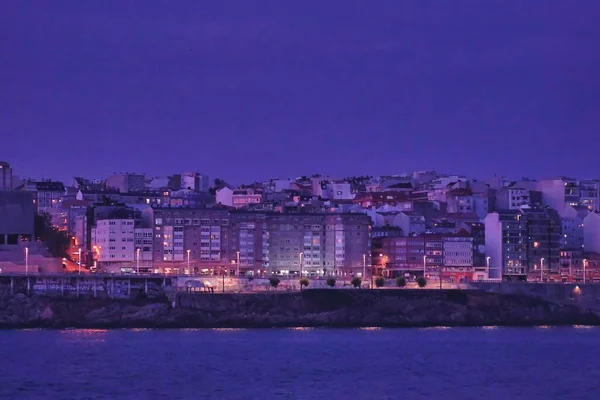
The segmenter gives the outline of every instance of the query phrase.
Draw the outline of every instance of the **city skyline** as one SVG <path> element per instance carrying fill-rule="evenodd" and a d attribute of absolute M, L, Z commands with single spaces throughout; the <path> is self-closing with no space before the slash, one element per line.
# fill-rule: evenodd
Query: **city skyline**
<path fill-rule="evenodd" d="M 255 7 L 239 1 L 215 4 L 145 2 L 143 9 L 126 2 L 96 3 L 53 2 L 34 6 L 1 5 L 0 34 L 12 40 L 0 42 L 0 51 L 7 56 L 0 69 L 4 84 L 0 97 L 0 129 L 9 140 L 2 143 L 0 158 L 9 161 L 22 176 L 70 179 L 75 166 L 80 175 L 95 176 L 121 171 L 143 171 L 156 176 L 163 171 L 198 170 L 236 183 L 310 173 L 339 176 L 367 174 L 374 175 L 425 169 L 471 174 L 540 178 L 562 175 L 588 178 L 600 165 L 590 144 L 597 136 L 599 98 L 593 92 L 600 82 L 595 70 L 600 69 L 600 58 L 595 50 L 600 8 L 595 2 L 527 4 L 517 1 L 494 5 L 468 1 L 451 4 L 382 2 L 378 4 L 329 2 L 318 7 L 265 2 Z"/>

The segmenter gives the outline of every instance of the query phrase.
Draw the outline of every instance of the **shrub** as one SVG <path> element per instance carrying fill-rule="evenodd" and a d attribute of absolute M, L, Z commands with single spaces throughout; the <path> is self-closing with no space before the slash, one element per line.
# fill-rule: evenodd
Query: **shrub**
<path fill-rule="evenodd" d="M 407 282 L 405 277 L 398 277 L 396 280 L 396 282 L 397 286 L 402 288 L 406 286 Z"/>
<path fill-rule="evenodd" d="M 307 278 L 303 278 L 301 279 L 300 280 L 300 285 L 301 289 L 303 287 L 308 287 L 310 283 L 310 282 Z"/>
<path fill-rule="evenodd" d="M 252 282 L 254 280 L 253 276 L 248 276 L 248 282 Z"/>
<path fill-rule="evenodd" d="M 362 283 L 362 282 L 361 278 L 356 277 L 351 280 L 351 285 L 356 288 L 360 288 Z"/>
<path fill-rule="evenodd" d="M 269 280 L 270 285 L 274 288 L 277 288 L 280 283 L 280 279 L 276 277 L 273 277 L 269 278 Z"/>
<path fill-rule="evenodd" d="M 420 277 L 418 278 L 417 279 L 417 283 L 420 288 L 426 287 L 427 281 L 424 277 Z"/>
<path fill-rule="evenodd" d="M 375 280 L 375 285 L 379 288 L 383 287 L 385 284 L 385 279 L 382 277 L 377 277 Z"/>
<path fill-rule="evenodd" d="M 331 277 L 326 280 L 326 284 L 331 287 L 335 287 L 336 282 L 335 278 L 334 278 Z"/>

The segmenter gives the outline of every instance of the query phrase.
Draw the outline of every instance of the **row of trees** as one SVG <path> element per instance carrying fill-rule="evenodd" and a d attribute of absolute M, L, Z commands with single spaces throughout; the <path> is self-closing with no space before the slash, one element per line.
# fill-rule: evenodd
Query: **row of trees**
<path fill-rule="evenodd" d="M 362 283 L 362 279 L 357 277 L 356 277 L 351 280 L 351 285 L 356 288 L 360 288 Z M 400 277 L 396 279 L 396 285 L 399 287 L 404 287 L 407 285 L 407 281 L 405 277 Z M 280 283 L 280 279 L 276 277 L 269 278 L 269 282 L 272 287 L 277 288 Z M 377 277 L 375 280 L 375 284 L 379 289 L 385 285 L 385 279 L 382 277 Z M 299 280 L 301 289 L 309 286 L 310 282 L 307 278 L 303 278 Z M 417 282 L 418 286 L 422 288 L 426 286 L 427 282 L 424 277 L 418 277 Z M 330 287 L 335 287 L 336 283 L 336 279 L 331 277 L 326 280 L 326 284 Z"/>

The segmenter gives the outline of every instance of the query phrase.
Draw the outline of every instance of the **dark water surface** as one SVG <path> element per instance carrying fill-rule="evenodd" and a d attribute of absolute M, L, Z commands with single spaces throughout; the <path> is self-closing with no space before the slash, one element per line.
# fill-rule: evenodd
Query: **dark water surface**
<path fill-rule="evenodd" d="M 68 399 L 77 398 L 100 399 L 386 399 L 600 399 L 600 328 L 574 327 L 564 328 L 348 329 L 344 330 L 309 329 L 237 330 L 17 330 L 0 331 L 0 399 L 25 398 Z"/>

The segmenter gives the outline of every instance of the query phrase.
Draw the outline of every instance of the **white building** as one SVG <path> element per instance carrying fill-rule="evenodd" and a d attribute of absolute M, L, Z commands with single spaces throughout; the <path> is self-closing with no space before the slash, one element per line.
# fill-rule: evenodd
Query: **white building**
<path fill-rule="evenodd" d="M 579 205 L 580 199 L 579 184 L 576 180 L 568 178 L 555 178 L 557 179 L 544 180 L 537 183 L 538 190 L 542 192 L 542 203 L 554 209 L 560 213 L 564 210 L 566 206 L 575 206 Z"/>
<path fill-rule="evenodd" d="M 224 187 L 216 191 L 216 203 L 219 204 L 232 207 L 233 205 L 233 195 L 234 191 L 230 188 L 228 187 Z"/>
<path fill-rule="evenodd" d="M 351 185 L 347 182 L 331 182 L 326 184 L 324 189 L 322 192 L 322 197 L 327 199 L 336 200 L 350 200 L 355 197 L 351 190 Z"/>
<path fill-rule="evenodd" d="M 426 228 L 426 224 L 425 217 L 421 215 L 406 213 L 402 212 L 397 214 L 394 218 L 392 226 L 395 226 L 401 228 L 404 236 L 408 236 L 412 234 L 421 234 L 425 232 Z"/>
<path fill-rule="evenodd" d="M 587 252 L 600 252 L 600 215 L 596 212 L 592 212 L 587 215 L 583 220 L 584 230 L 584 250 Z"/>
<path fill-rule="evenodd" d="M 96 225 L 92 229 L 92 249 L 95 253 L 98 267 L 119 266 L 133 266 L 135 259 L 135 224 L 134 219 L 107 219 L 96 220 Z"/>
<path fill-rule="evenodd" d="M 583 221 L 587 212 L 582 213 L 572 206 L 568 206 L 560 215 L 561 223 L 561 248 L 565 249 L 580 250 L 582 249 L 584 242 L 584 225 Z"/>

